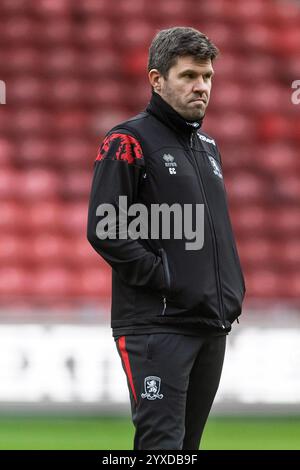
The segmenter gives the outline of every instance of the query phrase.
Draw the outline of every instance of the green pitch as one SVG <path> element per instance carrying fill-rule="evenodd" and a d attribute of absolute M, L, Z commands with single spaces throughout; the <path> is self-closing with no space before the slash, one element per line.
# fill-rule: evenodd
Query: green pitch
<path fill-rule="evenodd" d="M 111 450 L 118 450 L 132 449 L 133 428 L 129 419 L 123 418 L 47 418 L 43 417 L 33 418 L 0 418 L 0 450 L 21 449 L 44 450 L 48 449 L 55 450 L 63 449 L 70 450 L 78 449 Z M 300 449 L 300 417 L 280 418 L 211 418 L 207 424 L 202 443 L 202 449 L 231 449 L 235 450 L 242 449 L 276 449 L 280 450 L 289 449 Z"/>

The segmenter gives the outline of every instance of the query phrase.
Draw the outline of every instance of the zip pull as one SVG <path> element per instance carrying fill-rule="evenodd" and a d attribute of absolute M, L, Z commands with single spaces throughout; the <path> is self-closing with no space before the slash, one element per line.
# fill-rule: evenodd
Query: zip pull
<path fill-rule="evenodd" d="M 163 296 L 163 308 L 162 315 L 166 314 L 165 313 L 166 307 L 166 298 L 167 297 Z"/>
<path fill-rule="evenodd" d="M 192 150 L 193 147 L 194 139 L 196 136 L 197 132 L 198 131 L 193 129 L 190 136 L 190 146 Z"/>

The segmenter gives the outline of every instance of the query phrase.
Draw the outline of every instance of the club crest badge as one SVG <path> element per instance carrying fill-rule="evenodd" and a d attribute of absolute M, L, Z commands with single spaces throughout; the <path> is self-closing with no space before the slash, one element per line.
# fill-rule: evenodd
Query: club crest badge
<path fill-rule="evenodd" d="M 220 178 L 223 179 L 223 177 L 220 169 L 214 158 L 212 156 L 208 155 L 211 165 L 212 165 L 214 174 Z"/>
<path fill-rule="evenodd" d="M 154 376 L 149 376 L 144 379 L 144 383 L 145 393 L 142 393 L 141 396 L 143 399 L 146 398 L 149 400 L 161 399 L 163 398 L 163 394 L 158 393 L 160 392 L 161 381 L 160 377 Z"/>

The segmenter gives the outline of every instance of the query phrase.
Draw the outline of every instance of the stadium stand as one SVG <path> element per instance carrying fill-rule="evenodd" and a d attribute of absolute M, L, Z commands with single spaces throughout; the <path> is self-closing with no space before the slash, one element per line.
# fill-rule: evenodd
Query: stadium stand
<path fill-rule="evenodd" d="M 156 30 L 178 24 L 194 26 L 208 34 L 223 52 L 215 64 L 216 75 L 210 107 L 203 128 L 220 143 L 233 223 L 236 234 L 247 286 L 247 301 L 286 299 L 292 301 L 300 297 L 300 165 L 298 152 L 300 135 L 299 108 L 291 103 L 291 81 L 300 77 L 299 47 L 300 41 L 300 3 L 271 0 L 256 0 L 251 2 L 178 0 L 151 1 L 119 0 L 116 7 L 105 0 L 87 0 L 83 2 L 68 0 L 2 0 L 0 4 L 1 43 L 0 47 L 1 79 L 7 83 L 7 104 L 0 107 L 0 264 L 0 302 L 2 306 L 23 299 L 30 304 L 40 303 L 49 306 L 71 300 L 107 300 L 110 295 L 110 270 L 86 242 L 87 200 L 91 181 L 93 162 L 99 144 L 105 133 L 112 125 L 141 110 L 146 103 L 150 93 L 146 78 L 147 46 Z"/>

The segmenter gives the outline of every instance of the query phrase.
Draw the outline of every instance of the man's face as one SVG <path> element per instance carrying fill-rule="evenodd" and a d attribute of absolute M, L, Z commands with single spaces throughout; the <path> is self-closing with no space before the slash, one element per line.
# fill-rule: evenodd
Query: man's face
<path fill-rule="evenodd" d="M 209 101 L 212 82 L 212 77 L 214 73 L 210 59 L 201 62 L 197 61 L 191 56 L 178 57 L 176 64 L 170 68 L 168 73 L 167 78 L 160 76 L 158 89 L 156 90 L 166 102 L 178 112 L 181 116 L 187 120 L 195 121 L 201 119 L 204 115 Z"/>

